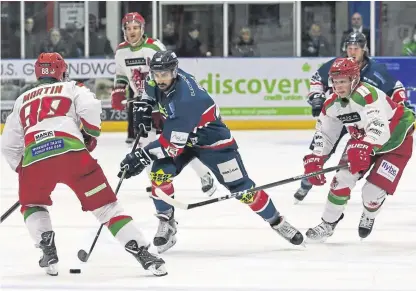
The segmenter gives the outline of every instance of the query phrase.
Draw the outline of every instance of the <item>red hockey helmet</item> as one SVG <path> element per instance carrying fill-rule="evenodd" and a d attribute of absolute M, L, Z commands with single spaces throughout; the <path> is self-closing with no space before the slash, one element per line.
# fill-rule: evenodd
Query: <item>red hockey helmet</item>
<path fill-rule="evenodd" d="M 64 60 L 62 56 L 58 53 L 41 53 L 38 58 L 35 64 L 35 74 L 37 79 L 44 78 L 54 78 L 60 81 L 64 81 L 67 69 L 67 65 Z"/>
<path fill-rule="evenodd" d="M 329 77 L 332 83 L 333 80 L 339 78 L 350 78 L 350 79 L 352 83 L 351 88 L 353 91 L 358 84 L 359 84 L 360 80 L 360 69 L 359 64 L 353 59 L 355 58 L 337 58 L 332 65 L 329 71 Z"/>
<path fill-rule="evenodd" d="M 139 39 L 140 40 L 144 33 L 145 21 L 144 17 L 140 14 L 136 12 L 130 12 L 132 13 L 128 13 L 123 17 L 122 22 L 122 28 L 124 36 L 125 41 L 128 42 L 126 34 L 126 26 L 128 23 L 135 22 L 139 24 L 141 28 L 142 33 Z"/>

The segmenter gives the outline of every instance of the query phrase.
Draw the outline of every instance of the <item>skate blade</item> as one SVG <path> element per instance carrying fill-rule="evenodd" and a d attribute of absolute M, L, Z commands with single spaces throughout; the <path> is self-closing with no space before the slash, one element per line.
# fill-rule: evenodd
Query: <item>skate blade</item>
<path fill-rule="evenodd" d="M 204 192 L 206 196 L 207 195 L 209 197 L 210 197 L 215 193 L 217 189 L 216 185 L 213 185 L 208 191 Z"/>
<path fill-rule="evenodd" d="M 148 270 L 152 272 L 152 274 L 158 277 L 164 276 L 168 274 L 168 273 L 164 265 L 164 264 L 154 264 L 150 266 Z"/>
<path fill-rule="evenodd" d="M 175 245 L 177 241 L 176 236 L 172 236 L 170 240 L 164 245 L 158 246 L 156 246 L 158 253 L 161 254 L 173 247 Z"/>
<path fill-rule="evenodd" d="M 320 239 L 315 239 L 311 238 L 306 235 L 305 236 L 304 243 L 311 244 L 318 244 L 326 242 L 326 241 L 328 238 L 329 237 L 325 237 Z"/>
<path fill-rule="evenodd" d="M 57 276 L 58 274 L 58 265 L 56 264 L 52 264 L 47 267 L 42 268 L 45 270 L 46 274 L 50 275 L 51 276 Z"/>
<path fill-rule="evenodd" d="M 300 203 L 301 202 L 303 201 L 301 200 L 297 200 L 299 199 L 294 198 L 294 205 L 296 205 Z"/>

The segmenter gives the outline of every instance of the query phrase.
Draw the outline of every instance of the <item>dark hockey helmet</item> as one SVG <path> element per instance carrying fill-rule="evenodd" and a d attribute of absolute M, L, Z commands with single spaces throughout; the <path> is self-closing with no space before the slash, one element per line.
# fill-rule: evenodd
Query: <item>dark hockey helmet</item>
<path fill-rule="evenodd" d="M 357 45 L 361 48 L 365 50 L 367 49 L 367 41 L 366 37 L 363 33 L 359 32 L 351 32 L 345 39 L 343 45 L 343 50 L 346 51 L 347 47 L 349 44 L 353 44 Z"/>
<path fill-rule="evenodd" d="M 176 78 L 178 69 L 178 60 L 176 54 L 172 51 L 169 50 L 165 51 L 160 51 L 156 52 L 150 62 L 150 70 L 151 72 L 158 71 L 168 71 L 168 70 L 172 71 L 174 78 Z"/>

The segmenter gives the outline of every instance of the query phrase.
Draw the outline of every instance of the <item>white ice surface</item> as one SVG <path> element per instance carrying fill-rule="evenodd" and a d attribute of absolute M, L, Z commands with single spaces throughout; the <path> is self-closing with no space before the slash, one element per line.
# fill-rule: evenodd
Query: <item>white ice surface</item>
<path fill-rule="evenodd" d="M 187 211 L 177 210 L 176 217 L 179 222 L 178 241 L 175 247 L 163 255 L 170 275 L 158 278 L 151 276 L 128 254 L 108 232 L 105 228 L 89 261 L 86 265 L 79 263 L 76 255 L 80 248 L 88 250 L 99 226 L 91 214 L 82 212 L 75 196 L 66 186 L 58 185 L 53 194 L 54 206 L 50 209 L 60 260 L 60 272 L 58 277 L 47 276 L 38 266 L 39 252 L 34 247 L 19 211 L 12 214 L 1 226 L 0 252 L 1 258 L 1 290 L 109 290 L 224 291 L 243 290 L 247 291 L 292 290 L 416 290 L 416 160 L 414 157 L 408 165 L 395 196 L 388 198 L 377 220 L 372 235 L 361 242 L 358 236 L 357 229 L 362 209 L 360 188 L 362 180 L 354 190 L 343 220 L 338 226 L 334 235 L 323 245 L 309 245 L 305 248 L 290 245 L 270 229 L 268 225 L 246 206 L 234 199 Z M 259 185 L 298 175 L 303 172 L 302 159 L 307 150 L 313 131 L 234 131 L 247 170 L 252 179 Z M 301 205 L 293 205 L 293 195 L 300 183 L 292 183 L 268 190 L 277 208 L 289 221 L 303 232 L 319 223 L 329 185 L 314 189 Z M 121 187 L 119 198 L 125 209 L 141 227 L 148 239 L 152 240 L 157 227 L 153 204 L 144 191 L 148 183 L 144 172 L 138 177 L 126 180 Z M 117 174 L 119 162 L 129 150 L 124 142 L 125 134 L 103 134 L 94 153 L 107 175 L 111 185 L 115 187 L 118 181 Z M 191 169 L 186 169 L 175 181 L 176 197 L 182 200 L 195 202 L 205 198 L 200 189 L 200 181 Z M 17 177 L 1 157 L 1 214 L 17 200 Z M 336 156 L 331 159 L 327 166 L 334 166 L 345 143 L 344 139 Z M 82 274 L 77 275 L 69 274 L 69 268 L 82 268 Z M 223 195 L 227 192 L 222 188 L 216 195 Z M 328 175 L 327 180 L 331 179 L 333 175 Z"/>

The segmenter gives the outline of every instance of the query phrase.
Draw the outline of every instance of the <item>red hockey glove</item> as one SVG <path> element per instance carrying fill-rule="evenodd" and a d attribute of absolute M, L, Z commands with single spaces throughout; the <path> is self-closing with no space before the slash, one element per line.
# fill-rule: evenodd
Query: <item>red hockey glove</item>
<path fill-rule="evenodd" d="M 122 100 L 123 102 L 126 98 L 126 88 L 124 87 L 117 87 L 112 91 L 111 100 L 111 104 L 113 109 L 119 110 L 123 110 L 125 109 L 125 105 L 122 104 Z"/>
<path fill-rule="evenodd" d="M 88 151 L 91 152 L 96 148 L 97 144 L 97 139 L 94 137 L 89 135 L 83 130 L 81 131 L 84 139 L 84 143 Z"/>
<path fill-rule="evenodd" d="M 370 155 L 373 149 L 373 145 L 370 144 L 364 141 L 355 140 L 351 140 L 348 145 L 346 150 L 347 152 L 348 161 L 350 165 L 350 171 L 353 175 L 361 171 L 366 171 L 370 167 L 371 163 L 371 159 Z"/>
<path fill-rule="evenodd" d="M 305 156 L 303 160 L 304 164 L 305 174 L 309 174 L 318 171 L 322 170 L 323 168 L 325 156 L 319 156 L 312 154 L 310 154 Z M 319 175 L 313 177 L 309 177 L 308 180 L 311 184 L 318 186 L 323 185 L 326 183 L 326 179 L 323 173 Z"/>

